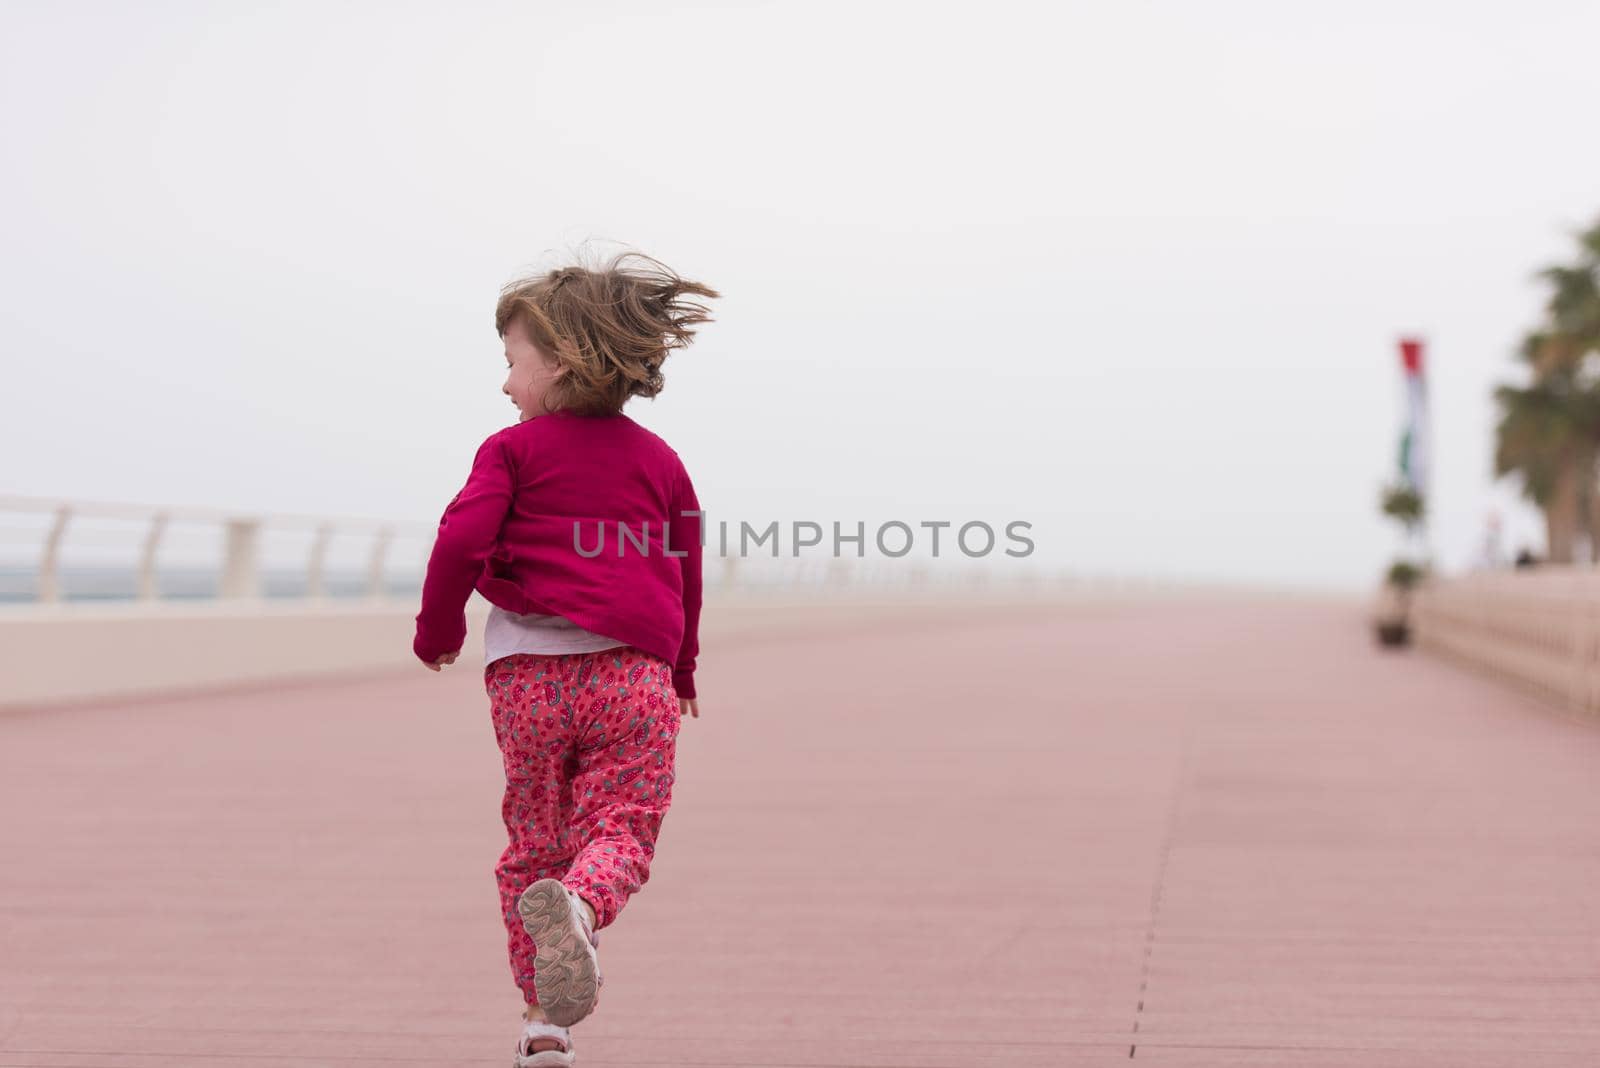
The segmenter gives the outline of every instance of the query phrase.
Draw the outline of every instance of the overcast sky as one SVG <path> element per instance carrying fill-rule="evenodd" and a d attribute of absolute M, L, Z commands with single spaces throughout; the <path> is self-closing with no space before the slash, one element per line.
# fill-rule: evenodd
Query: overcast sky
<path fill-rule="evenodd" d="M 682 453 L 713 522 L 1030 521 L 1035 565 L 1092 573 L 1180 576 L 1298 587 L 1371 589 L 1400 540 L 1374 503 L 1393 466 L 1403 403 L 1395 338 L 1408 330 L 1428 339 L 1434 421 L 1434 547 L 1446 568 L 1470 563 L 1492 508 L 1505 512 L 1508 546 L 1543 543 L 1539 517 L 1492 475 L 1493 384 L 1517 375 L 1512 350 L 1543 301 L 1531 273 L 1568 253 L 1571 231 L 1600 214 L 1594 68 L 1600 5 L 1572 3 L 1118 3 L 851 4 L 4 4 L 0 18 L 3 268 L 0 492 L 167 505 L 384 517 L 434 524 L 486 434 L 515 421 L 491 316 L 499 285 L 572 249 L 641 249 L 725 294 L 696 343 L 667 362 L 667 391 L 626 409 Z"/>

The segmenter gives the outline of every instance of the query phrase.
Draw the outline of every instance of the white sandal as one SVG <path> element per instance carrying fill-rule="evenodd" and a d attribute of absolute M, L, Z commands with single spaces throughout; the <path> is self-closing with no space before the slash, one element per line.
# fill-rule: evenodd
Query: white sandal
<path fill-rule="evenodd" d="M 569 1028 L 557 1026 L 542 1020 L 525 1020 L 523 1033 L 517 1045 L 514 1068 L 573 1068 L 576 1060 Z M 554 1040 L 559 1044 L 559 1048 L 546 1048 L 535 1051 L 532 1046 L 539 1039 Z"/>

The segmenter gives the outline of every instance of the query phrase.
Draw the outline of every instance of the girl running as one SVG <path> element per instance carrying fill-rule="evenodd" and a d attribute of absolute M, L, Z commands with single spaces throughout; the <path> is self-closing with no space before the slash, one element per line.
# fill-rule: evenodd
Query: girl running
<path fill-rule="evenodd" d="M 683 715 L 699 716 L 694 678 L 701 597 L 702 524 L 699 502 L 682 460 L 666 442 L 621 413 L 629 397 L 654 397 L 665 387 L 661 367 L 670 350 L 687 346 L 708 310 L 684 296 L 720 297 L 717 291 L 679 277 L 654 258 L 627 251 L 595 270 L 573 265 L 508 284 L 502 291 L 494 316 L 509 371 L 502 390 L 517 407 L 520 421 L 489 436 L 478 448 L 466 484 L 444 509 L 424 580 L 413 651 L 434 672 L 457 660 L 466 637 L 465 605 L 474 588 L 492 605 L 485 627 L 484 682 L 507 781 L 501 810 L 510 841 L 495 867 L 513 977 L 527 1005 L 514 1063 L 519 1068 L 565 1068 L 575 1063 L 570 1027 L 595 1009 L 603 979 L 597 960 L 598 937 L 645 882 L 674 782 L 676 738 Z"/>

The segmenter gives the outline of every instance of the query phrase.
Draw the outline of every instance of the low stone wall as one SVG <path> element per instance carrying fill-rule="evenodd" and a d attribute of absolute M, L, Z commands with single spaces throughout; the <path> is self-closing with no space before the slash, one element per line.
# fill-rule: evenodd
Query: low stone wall
<path fill-rule="evenodd" d="M 1417 646 L 1499 678 L 1580 713 L 1600 719 L 1600 573 L 1591 568 L 1537 567 L 1521 570 L 1475 574 L 1426 583 L 1417 593 L 1411 618 Z"/>
<path fill-rule="evenodd" d="M 210 601 L 76 602 L 0 606 L 0 708 L 59 704 L 413 670 L 426 671 L 410 652 L 417 604 L 410 601 L 285 600 L 234 598 Z M 1110 591 L 1049 589 L 956 591 L 945 589 L 886 591 L 818 588 L 707 595 L 701 624 L 701 643 L 720 635 L 833 625 L 846 626 L 928 612 L 935 605 L 959 612 L 962 605 L 1117 602 L 1135 596 L 1181 596 L 1182 589 L 1153 587 L 1148 590 Z M 469 635 L 459 664 L 481 664 L 487 602 L 474 593 L 467 607 Z"/>

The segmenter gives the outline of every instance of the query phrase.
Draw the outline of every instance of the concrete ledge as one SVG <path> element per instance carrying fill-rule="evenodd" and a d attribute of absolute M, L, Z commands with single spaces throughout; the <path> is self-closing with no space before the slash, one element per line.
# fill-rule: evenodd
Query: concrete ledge
<path fill-rule="evenodd" d="M 68 603 L 50 606 L 7 606 L 0 618 L 0 707 L 195 690 L 220 686 L 317 678 L 397 667 L 409 653 L 416 608 L 408 604 L 241 600 L 237 601 Z M 487 605 L 469 606 L 469 625 L 480 629 Z"/>
<path fill-rule="evenodd" d="M 100 699 L 138 697 L 350 677 L 390 671 L 425 670 L 410 653 L 417 605 L 412 601 L 271 600 L 236 599 L 207 601 L 101 602 L 0 606 L 0 708 L 74 704 Z M 768 640 L 821 628 L 872 628 L 890 624 L 916 626 L 921 620 L 948 621 L 951 615 L 984 611 L 1057 613 L 1070 605 L 1087 610 L 1185 594 L 1181 587 L 1123 591 L 980 589 L 881 590 L 857 587 L 708 594 L 701 624 L 701 644 L 749 639 Z M 457 668 L 483 663 L 482 631 L 489 604 L 475 593 L 467 607 L 469 636 Z"/>
<path fill-rule="evenodd" d="M 1592 720 L 1600 720 L 1600 572 L 1588 567 L 1553 567 L 1548 565 L 1523 571 L 1485 573 L 1425 583 L 1414 598 L 1413 625 L 1419 649 L 1448 658 L 1505 681 Z"/>

